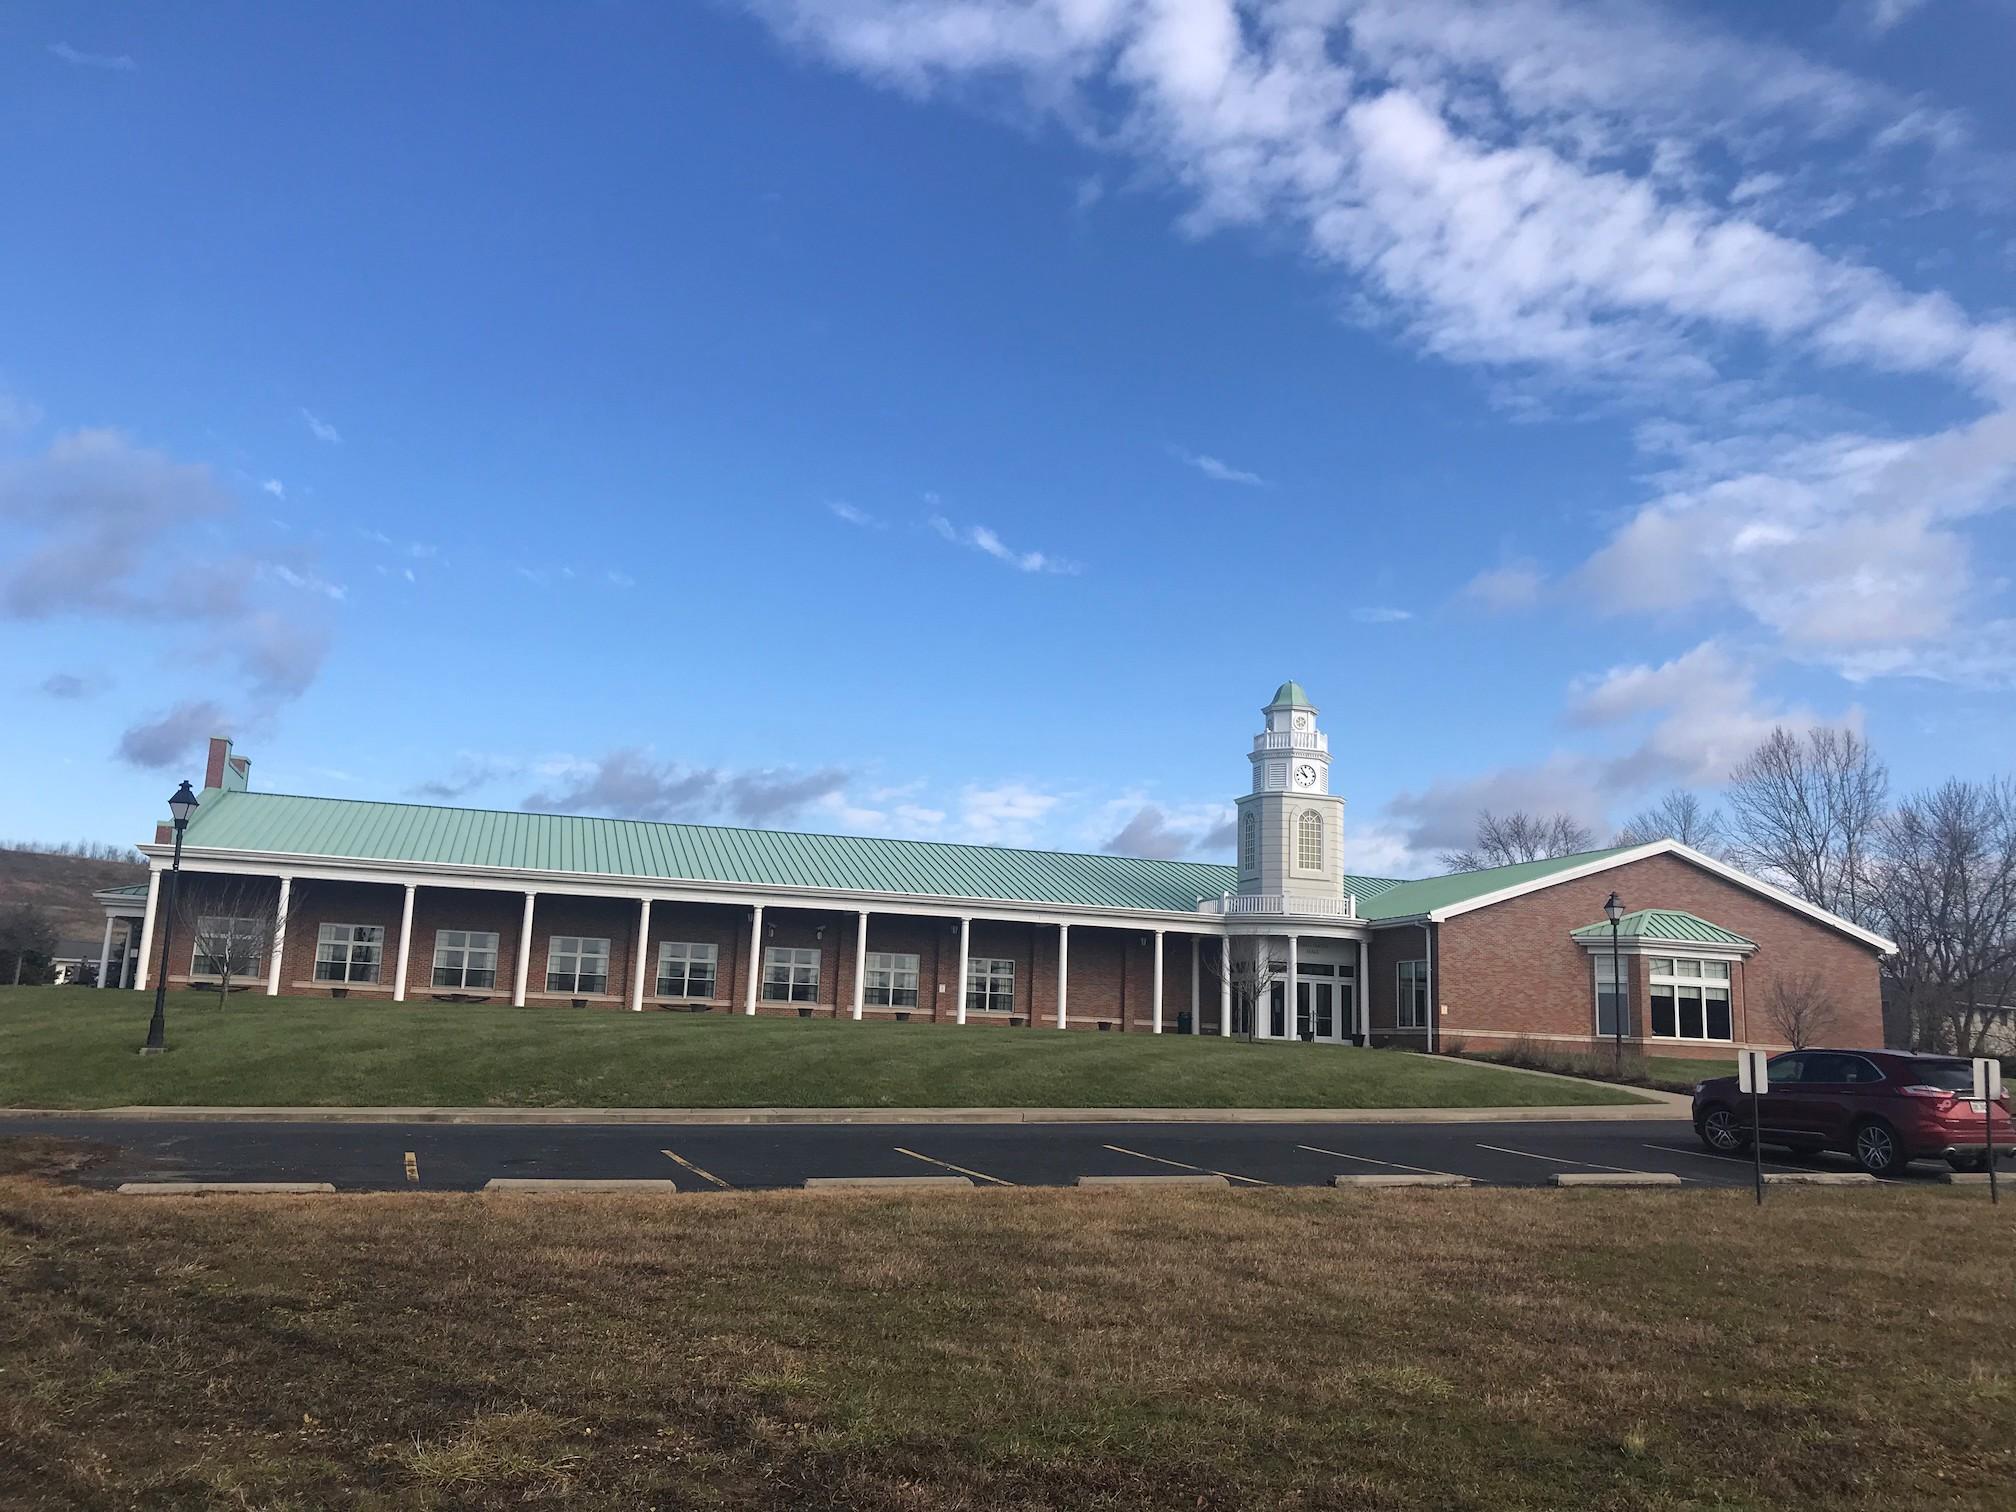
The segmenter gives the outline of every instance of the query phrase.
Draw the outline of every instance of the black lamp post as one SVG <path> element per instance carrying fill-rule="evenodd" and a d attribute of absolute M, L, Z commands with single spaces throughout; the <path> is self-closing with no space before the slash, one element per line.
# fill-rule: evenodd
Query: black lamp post
<path fill-rule="evenodd" d="M 184 834 L 190 816 L 200 803 L 185 779 L 168 802 L 175 834 L 173 857 L 161 898 L 162 946 L 152 1014 L 146 1042 L 140 1053 L 145 1056 L 165 1053 L 165 998 L 170 960 L 176 889 Z"/>
<path fill-rule="evenodd" d="M 1613 889 L 1604 905 L 1604 912 L 1610 924 L 1612 932 L 1613 1024 L 1615 1040 L 1615 1070 L 1621 1077 L 1624 1034 L 1625 1005 L 1628 1000 L 1619 969 L 1620 961 L 1619 934 L 1620 921 L 1626 910 L 1618 894 Z"/>

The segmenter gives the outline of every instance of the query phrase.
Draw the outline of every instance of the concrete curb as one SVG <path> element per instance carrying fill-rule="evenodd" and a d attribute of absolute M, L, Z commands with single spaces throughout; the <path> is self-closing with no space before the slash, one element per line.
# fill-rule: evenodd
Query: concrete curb
<path fill-rule="evenodd" d="M 1080 1188 L 1107 1188 L 1204 1187 L 1226 1189 L 1232 1184 L 1222 1175 L 1200 1174 L 1078 1176 L 1074 1185 Z"/>
<path fill-rule="evenodd" d="M 1423 1173 L 1419 1174 L 1342 1174 L 1332 1177 L 1332 1186 L 1339 1189 L 1362 1188 L 1469 1188 L 1475 1184 L 1472 1178 L 1456 1175 Z"/>
<path fill-rule="evenodd" d="M 814 1177 L 804 1179 L 803 1187 L 808 1190 L 861 1188 L 884 1189 L 972 1189 L 976 1185 L 968 1176 L 948 1175 Z"/>
<path fill-rule="evenodd" d="M 164 1181 L 164 1182 L 124 1182 L 115 1189 L 117 1194 L 135 1196 L 179 1196 L 217 1194 L 265 1195 L 332 1195 L 336 1190 L 333 1184 L 322 1182 L 266 1182 Z"/>
<path fill-rule="evenodd" d="M 1763 1179 L 1766 1184 L 1792 1185 L 1856 1186 L 1877 1185 L 1877 1178 L 1864 1172 L 1809 1172 L 1765 1173 Z"/>
<path fill-rule="evenodd" d="M 672 1180 L 663 1179 L 490 1178 L 482 1189 L 486 1193 L 494 1192 L 528 1194 L 598 1192 L 646 1192 L 664 1195 L 676 1193 L 677 1187 Z"/>
<path fill-rule="evenodd" d="M 1098 1124 L 1471 1124 L 1521 1122 L 1670 1121 L 1681 1115 L 1673 1104 L 1646 1103 L 1555 1107 L 1336 1109 L 1139 1108 L 697 1109 L 522 1109 L 426 1107 L 324 1108 L 278 1107 L 121 1107 L 90 1109 L 0 1109 L 0 1119 L 155 1122 L 503 1125 L 536 1126 L 629 1125 L 640 1126 Z"/>
<path fill-rule="evenodd" d="M 1632 1187 L 1675 1187 L 1683 1185 L 1682 1178 L 1676 1174 L 1649 1172 L 1590 1172 L 1562 1173 L 1556 1172 L 1550 1178 L 1550 1184 L 1559 1187 L 1594 1187 L 1609 1188 Z"/>
<path fill-rule="evenodd" d="M 1988 1172 L 1956 1172 L 1950 1170 L 1930 1174 L 1927 1180 L 1954 1185 L 1979 1186 L 1985 1188 L 1990 1185 L 1990 1177 Z M 2016 1174 L 1998 1174 L 1997 1181 L 2001 1184 L 2011 1184 L 2012 1192 L 2016 1192 Z"/>

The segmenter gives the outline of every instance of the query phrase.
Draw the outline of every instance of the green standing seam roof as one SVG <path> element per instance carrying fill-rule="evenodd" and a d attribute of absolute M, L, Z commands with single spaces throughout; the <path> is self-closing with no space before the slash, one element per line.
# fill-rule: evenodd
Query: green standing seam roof
<path fill-rule="evenodd" d="M 1237 889 L 1237 869 L 1227 865 L 985 846 L 244 792 L 207 792 L 184 840 L 189 847 L 358 860 L 610 875 L 652 880 L 704 882 L 1195 914 L 1199 900 Z M 1358 894 L 1360 906 L 1401 884 L 1390 879 L 1346 877 L 1344 890 Z"/>
<path fill-rule="evenodd" d="M 1693 914 L 1674 910 L 1646 909 L 1624 914 L 1619 921 L 1617 934 L 1620 939 L 1639 939 L 1750 948 L 1755 948 L 1756 942 Z M 1580 941 L 1609 940 L 1611 933 L 1610 922 L 1604 920 L 1572 930 L 1571 936 Z"/>
<path fill-rule="evenodd" d="M 140 883 L 95 890 L 98 896 L 126 896 L 137 897 L 144 896 L 149 890 L 149 883 Z"/>
<path fill-rule="evenodd" d="M 1268 707 L 1287 706 L 1314 707 L 1299 683 L 1291 680 L 1283 683 L 1278 687 Z"/>
<path fill-rule="evenodd" d="M 1360 912 L 1370 919 L 1379 920 L 1417 916 L 1470 901 L 1503 889 L 1542 879 L 1567 870 L 1608 859 L 1638 848 L 1634 846 L 1623 846 L 1399 883 L 1377 894 L 1368 909 L 1366 895 L 1360 894 Z"/>

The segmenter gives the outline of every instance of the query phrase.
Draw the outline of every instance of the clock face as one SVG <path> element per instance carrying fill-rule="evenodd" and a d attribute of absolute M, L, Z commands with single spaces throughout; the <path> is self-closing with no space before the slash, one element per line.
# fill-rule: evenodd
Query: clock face
<path fill-rule="evenodd" d="M 1297 787 L 1306 789 L 1315 786 L 1318 774 L 1316 769 L 1312 764 L 1304 763 L 1297 766 L 1294 771 L 1294 780 Z"/>
<path fill-rule="evenodd" d="M 1305 713 L 1295 714 L 1293 721 L 1294 728 L 1299 731 L 1307 731 L 1311 726 L 1311 717 Z"/>

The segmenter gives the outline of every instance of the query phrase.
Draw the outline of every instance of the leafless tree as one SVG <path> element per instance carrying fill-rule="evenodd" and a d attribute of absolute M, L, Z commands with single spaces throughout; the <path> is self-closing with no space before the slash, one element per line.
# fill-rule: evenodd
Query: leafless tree
<path fill-rule="evenodd" d="M 1665 837 L 1710 855 L 1719 856 L 1724 848 L 1726 836 L 1722 818 L 1689 789 L 1675 788 L 1666 793 L 1657 803 L 1632 815 L 1619 830 L 1614 843 L 1620 846 L 1645 844 Z"/>
<path fill-rule="evenodd" d="M 1216 957 L 1208 960 L 1207 974 L 1217 981 L 1229 981 L 1233 1000 L 1244 1008 L 1247 1028 L 1242 1038 L 1253 1039 L 1259 1017 L 1275 983 L 1285 978 L 1285 969 L 1274 961 L 1266 937 L 1229 937 Z"/>
<path fill-rule="evenodd" d="M 271 883 L 262 879 L 219 876 L 185 877 L 175 906 L 175 932 L 177 953 L 187 941 L 194 974 L 212 978 L 221 1008 L 235 980 L 256 975 L 267 965 L 276 946 L 283 921 L 277 910 L 277 897 Z"/>
<path fill-rule="evenodd" d="M 1875 874 L 1876 921 L 1896 943 L 1899 951 L 1884 964 L 1890 987 L 1886 1031 L 1895 1042 L 1952 1053 L 1980 1055 L 1997 1009 L 2016 999 L 2016 781 L 1970 782 L 1956 779 L 1907 800 L 1881 825 Z"/>
<path fill-rule="evenodd" d="M 1888 787 L 1887 771 L 1860 735 L 1846 728 L 1814 728 L 1803 738 L 1780 726 L 1733 771 L 1729 791 L 1731 857 L 1745 868 L 1779 884 L 1809 902 L 1859 923 L 1868 923 L 1872 910 L 1870 877 L 1876 833 L 1883 819 Z"/>
<path fill-rule="evenodd" d="M 1796 1050 L 1825 1042 L 1838 1022 L 1838 1011 L 1820 973 L 1810 972 L 1774 980 L 1766 996 L 1765 1015 L 1768 1022 Z"/>
<path fill-rule="evenodd" d="M 1479 814 L 1475 848 L 1440 853 L 1439 862 L 1452 871 L 1474 871 L 1503 865 L 1573 854 L 1593 848 L 1593 833 L 1565 812 L 1544 816 L 1519 811 L 1501 816 L 1486 809 Z"/>
<path fill-rule="evenodd" d="M 15 903 L 0 911 L 0 961 L 8 962 L 12 985 L 21 986 L 25 980 L 36 985 L 42 982 L 58 943 L 57 928 L 46 911 L 34 903 Z"/>

